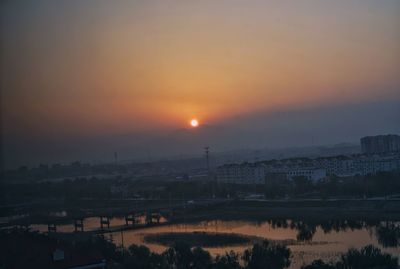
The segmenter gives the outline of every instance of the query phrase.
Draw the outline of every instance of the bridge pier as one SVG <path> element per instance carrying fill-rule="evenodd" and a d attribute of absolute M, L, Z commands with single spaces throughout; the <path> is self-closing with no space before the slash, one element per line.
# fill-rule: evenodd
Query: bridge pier
<path fill-rule="evenodd" d="M 83 218 L 82 220 L 82 218 L 80 219 L 75 219 L 74 225 L 75 231 L 76 232 L 80 231 L 81 232 L 85 231 L 84 230 Z"/>
<path fill-rule="evenodd" d="M 160 223 L 161 215 L 159 212 L 150 212 L 149 210 L 146 214 L 146 224 L 149 225 L 156 223 L 158 224 Z"/>
<path fill-rule="evenodd" d="M 148 211 L 146 214 L 146 218 L 145 219 L 146 225 L 151 225 L 153 223 L 152 220 L 152 213 Z"/>
<path fill-rule="evenodd" d="M 48 223 L 48 233 L 50 233 L 55 232 L 53 233 L 57 232 L 57 229 L 55 224 L 53 223 Z"/>
<path fill-rule="evenodd" d="M 107 225 L 108 230 L 110 227 L 110 218 L 107 216 L 100 216 L 100 223 L 101 229 L 104 229 L 104 225 Z"/>
<path fill-rule="evenodd" d="M 159 213 L 156 213 L 156 215 L 152 217 L 156 218 L 155 219 L 157 224 L 161 223 L 160 222 L 161 217 Z"/>
<path fill-rule="evenodd" d="M 135 215 L 134 213 L 130 214 L 129 214 L 125 216 L 125 217 L 126 226 L 130 226 L 128 225 L 134 226 L 136 222 Z"/>

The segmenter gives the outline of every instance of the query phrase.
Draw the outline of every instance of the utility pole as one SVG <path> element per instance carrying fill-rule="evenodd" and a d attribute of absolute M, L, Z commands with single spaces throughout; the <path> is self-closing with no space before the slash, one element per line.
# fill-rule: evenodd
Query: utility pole
<path fill-rule="evenodd" d="M 121 233 L 121 234 L 122 249 L 123 255 L 125 251 L 124 244 L 123 230 L 122 226 L 120 231 Z"/>
<path fill-rule="evenodd" d="M 115 164 L 118 164 L 118 153 L 116 152 L 114 152 L 114 156 Z"/>
<path fill-rule="evenodd" d="M 207 147 L 204 147 L 206 159 L 207 173 L 208 179 L 210 180 L 211 175 L 210 170 L 209 155 L 209 151 L 210 147 L 209 146 L 205 146 Z M 211 181 L 212 187 L 212 197 L 215 198 L 215 186 L 216 182 L 212 179 Z"/>
<path fill-rule="evenodd" d="M 205 149 L 206 161 L 207 168 L 207 172 L 208 176 L 210 175 L 210 171 L 209 160 L 209 146 L 207 146 L 203 149 Z"/>

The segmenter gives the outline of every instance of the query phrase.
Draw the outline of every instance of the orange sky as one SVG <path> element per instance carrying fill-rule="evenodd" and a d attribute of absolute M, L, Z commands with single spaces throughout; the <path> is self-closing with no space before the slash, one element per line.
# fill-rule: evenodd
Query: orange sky
<path fill-rule="evenodd" d="M 400 40 L 399 25 L 400 1 L 274 1 L 235 1 L 138 1 L 113 3 L 105 1 L 39 1 L 26 4 L 9 1 L 2 4 L 2 47 L 1 68 L 2 108 L 4 132 L 17 133 L 120 133 L 159 129 L 170 129 L 186 127 L 188 120 L 195 116 L 202 122 L 217 124 L 236 115 L 293 108 L 398 97 L 400 82 Z"/>

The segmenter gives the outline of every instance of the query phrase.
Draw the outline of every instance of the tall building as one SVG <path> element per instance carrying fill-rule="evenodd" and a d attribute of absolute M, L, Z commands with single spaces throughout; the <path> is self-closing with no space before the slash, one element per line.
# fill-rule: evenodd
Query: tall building
<path fill-rule="evenodd" d="M 400 136 L 396 135 L 379 135 L 377 136 L 370 136 L 361 138 L 361 146 L 362 152 L 367 154 L 378 153 L 399 152 L 400 152 Z"/>

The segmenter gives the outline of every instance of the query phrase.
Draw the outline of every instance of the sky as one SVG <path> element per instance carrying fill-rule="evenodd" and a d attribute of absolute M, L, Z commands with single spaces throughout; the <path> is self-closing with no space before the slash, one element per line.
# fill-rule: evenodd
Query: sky
<path fill-rule="evenodd" d="M 140 143 L 138 137 L 169 136 L 178 130 L 187 129 L 190 119 L 197 118 L 200 123 L 199 129 L 207 129 L 207 141 L 197 137 L 199 144 L 209 143 L 221 151 L 237 145 L 255 147 L 268 145 L 278 147 L 288 145 L 307 144 L 312 129 L 321 143 L 334 143 L 343 140 L 357 141 L 362 133 L 371 134 L 400 132 L 400 44 L 400 2 L 396 0 L 362 0 L 246 1 L 242 0 L 198 1 L 94 1 L 45 1 L 1 1 L 1 32 L 0 69 L 3 158 L 6 166 L 79 158 L 90 160 L 96 158 L 93 149 L 125 136 L 131 137 L 118 146 L 125 147 Z M 142 146 L 153 145 L 152 154 L 168 155 L 171 149 L 154 148 L 154 141 Z M 342 126 L 354 127 L 353 131 L 323 133 L 326 128 L 342 129 Z M 220 136 L 228 137 L 230 142 L 219 148 Z M 366 116 L 365 112 L 373 116 L 358 125 L 354 122 Z M 103 141 L 85 150 L 87 141 Z M 294 129 L 305 135 L 303 140 L 296 135 L 290 136 Z M 265 138 L 258 145 L 251 133 Z M 298 114 L 305 116 L 299 127 Z M 192 149 L 178 148 L 183 153 L 189 153 Z M 240 129 L 241 136 L 231 136 Z M 326 127 L 326 121 L 337 124 Z M 126 157 L 136 155 L 134 149 Z"/>

